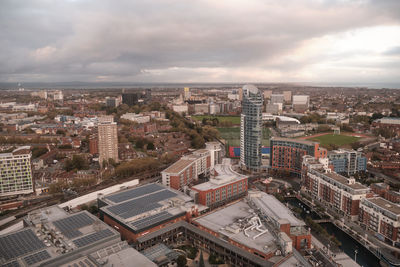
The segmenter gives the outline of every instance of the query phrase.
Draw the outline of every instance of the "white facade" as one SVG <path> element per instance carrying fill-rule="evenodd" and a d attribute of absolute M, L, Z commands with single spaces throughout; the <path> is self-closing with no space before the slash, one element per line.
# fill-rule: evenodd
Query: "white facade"
<path fill-rule="evenodd" d="M 308 107 L 309 105 L 309 96 L 307 95 L 293 95 L 293 96 L 292 104 L 295 105 L 304 105 Z"/>
<path fill-rule="evenodd" d="M 180 105 L 173 105 L 172 107 L 173 111 L 177 112 L 178 113 L 186 113 L 187 115 L 188 111 L 188 105 L 186 104 L 182 104 Z"/>
<path fill-rule="evenodd" d="M 127 113 L 123 115 L 122 114 L 121 119 L 124 119 L 136 122 L 140 124 L 141 123 L 145 123 L 150 122 L 150 116 L 148 115 L 144 115 L 132 113 Z"/>

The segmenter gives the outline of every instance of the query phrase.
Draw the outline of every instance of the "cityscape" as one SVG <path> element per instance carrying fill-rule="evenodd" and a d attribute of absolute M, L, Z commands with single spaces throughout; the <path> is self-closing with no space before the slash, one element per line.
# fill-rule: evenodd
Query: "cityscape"
<path fill-rule="evenodd" d="M 400 1 L 289 1 L 285 4 L 279 1 L 175 1 L 36 1 L 5 1 L 0 3 L 2 32 L 0 78 L 0 266 L 14 267 L 37 266 L 90 267 L 141 266 L 200 267 L 261 266 L 400 267 L 400 52 Z"/>

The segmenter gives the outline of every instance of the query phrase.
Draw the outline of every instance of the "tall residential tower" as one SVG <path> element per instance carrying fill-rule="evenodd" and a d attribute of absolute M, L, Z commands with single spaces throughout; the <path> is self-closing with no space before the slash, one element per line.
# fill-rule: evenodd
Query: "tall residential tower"
<path fill-rule="evenodd" d="M 113 159 L 116 162 L 118 162 L 118 144 L 117 123 L 108 121 L 110 122 L 102 122 L 98 124 L 98 142 L 99 158 L 99 162 L 102 167 L 104 161 L 108 162 L 109 159 Z"/>
<path fill-rule="evenodd" d="M 240 138 L 240 146 L 241 150 L 240 157 L 240 164 L 242 168 L 255 171 L 259 170 L 261 166 L 262 119 L 263 96 L 262 95 L 258 88 L 253 85 L 245 85 L 243 88 L 241 121 Z"/>

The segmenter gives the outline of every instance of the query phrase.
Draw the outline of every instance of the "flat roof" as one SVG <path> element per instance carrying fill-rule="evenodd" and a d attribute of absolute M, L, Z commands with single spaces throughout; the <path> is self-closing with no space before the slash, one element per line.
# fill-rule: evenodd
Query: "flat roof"
<path fill-rule="evenodd" d="M 178 191 L 160 184 L 154 183 L 149 184 L 129 189 L 107 196 L 100 197 L 100 200 L 109 205 L 101 208 L 102 211 L 120 222 L 124 223 L 126 227 L 130 228 L 135 232 L 140 232 L 173 219 L 184 215 L 188 209 L 195 205 L 192 198 Z"/>
<path fill-rule="evenodd" d="M 311 145 L 320 144 L 317 142 L 311 141 L 300 139 L 283 138 L 281 137 L 273 137 L 269 140 L 274 141 L 280 141 L 285 142 L 298 143 L 307 145 Z"/>
<path fill-rule="evenodd" d="M 284 219 L 288 220 L 291 226 L 305 226 L 305 223 L 301 220 L 294 216 L 294 214 L 282 203 L 272 195 L 259 191 L 254 191 L 250 190 L 248 194 L 251 200 L 255 203 L 257 207 L 261 209 L 264 214 L 272 218 L 276 221 Z"/>
<path fill-rule="evenodd" d="M 193 221 L 215 232 L 220 234 L 221 238 L 225 236 L 234 241 L 264 253 L 272 253 L 277 247 L 276 240 L 264 225 L 262 227 L 263 230 L 267 230 L 264 234 L 259 235 L 261 232 L 255 229 L 247 231 L 248 237 L 242 229 L 250 224 L 245 222 L 256 216 L 256 215 L 249 205 L 243 201 L 240 201 L 200 217 L 193 219 Z"/>
<path fill-rule="evenodd" d="M 20 230 L 0 236 L 0 264 L 19 264 L 15 266 L 36 266 L 40 265 L 59 266 L 56 262 L 63 258 L 78 254 L 89 249 L 97 248 L 120 240 L 120 234 L 93 215 L 86 211 L 71 214 L 56 206 L 53 206 L 33 211 L 24 219 L 28 226 Z M 49 238 L 50 235 L 55 238 Z"/>
<path fill-rule="evenodd" d="M 362 184 L 357 182 L 350 184 L 348 182 L 349 179 L 341 175 L 334 172 L 329 172 L 327 173 L 322 173 L 324 174 L 330 178 L 331 178 L 340 183 L 351 188 L 356 190 L 361 189 L 368 189 L 368 187 L 363 185 Z"/>
<path fill-rule="evenodd" d="M 247 178 L 247 176 L 240 174 L 236 172 L 232 169 L 231 161 L 229 158 L 225 158 L 222 160 L 222 164 L 219 164 L 215 165 L 214 170 L 216 175 L 213 177 L 207 182 L 193 186 L 192 189 L 198 190 L 201 191 L 205 191 L 221 187 L 221 186 L 225 185 L 242 180 Z"/>
<path fill-rule="evenodd" d="M 178 161 L 173 164 L 163 171 L 164 172 L 172 173 L 177 174 L 181 172 L 185 169 L 191 164 L 194 162 L 193 160 L 189 159 L 179 159 Z"/>
<path fill-rule="evenodd" d="M 366 200 L 378 206 L 395 214 L 396 215 L 400 215 L 400 205 L 396 204 L 385 199 L 380 197 L 376 197 L 378 198 L 367 198 Z"/>

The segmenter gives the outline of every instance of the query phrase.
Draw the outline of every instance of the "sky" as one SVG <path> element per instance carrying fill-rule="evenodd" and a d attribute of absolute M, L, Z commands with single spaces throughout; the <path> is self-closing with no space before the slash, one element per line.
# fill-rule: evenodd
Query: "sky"
<path fill-rule="evenodd" d="M 400 83 L 400 0 L 242 0 L 103 0 L 0 0 L 0 82 L 66 82 L 71 81 L 94 82 L 302 82 Z"/>

